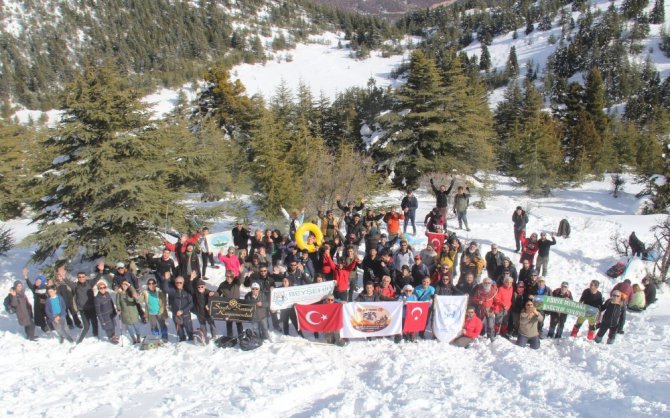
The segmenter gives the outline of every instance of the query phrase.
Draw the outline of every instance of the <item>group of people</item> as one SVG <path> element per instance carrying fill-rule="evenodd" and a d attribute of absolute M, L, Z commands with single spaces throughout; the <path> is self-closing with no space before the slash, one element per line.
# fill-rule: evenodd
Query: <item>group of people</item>
<path fill-rule="evenodd" d="M 161 255 L 144 254 L 143 258 L 153 274 L 143 287 L 132 267 L 118 261 L 112 270 L 99 261 L 93 273 L 78 272 L 73 279 L 61 264 L 53 277 L 37 276 L 30 280 L 27 269 L 23 270 L 24 282 L 17 281 L 10 292 L 10 304 L 29 339 L 34 340 L 36 325 L 45 332 L 54 331 L 61 341 L 75 341 L 70 332 L 76 327 L 81 329 L 75 342 L 80 343 L 91 330 L 94 337 L 105 337 L 114 343 L 119 343 L 118 320 L 134 343 L 141 343 L 143 324 L 147 324 L 152 334 L 168 342 L 167 319 L 171 316 L 180 341 L 193 340 L 196 335 L 217 338 L 218 328 L 209 311 L 210 298 L 240 299 L 246 289 L 245 302 L 256 306 L 252 320 L 262 338 L 269 338 L 269 327 L 288 335 L 291 323 L 301 337 L 294 308 L 270 311 L 271 288 L 303 285 L 331 280 L 335 281 L 335 292 L 319 303 L 394 301 L 423 301 L 431 303 L 436 295 L 468 295 L 468 306 L 462 335 L 452 343 L 466 348 L 481 335 L 493 340 L 496 336 L 515 337 L 518 345 L 539 348 L 546 317 L 550 317 L 547 338 L 561 338 L 568 314 L 539 311 L 534 300 L 538 295 L 574 299 L 567 281 L 552 291 L 546 283 L 550 247 L 557 244 L 553 234 L 525 234 L 529 216 L 518 206 L 513 215 L 516 250 L 520 255 L 521 269 L 494 244 L 484 256 L 476 240 L 463 245 L 456 234 L 446 230 L 447 197 L 454 185 L 436 187 L 430 180 L 438 203 L 426 218 L 426 231 L 444 233 L 444 241 L 437 250 L 429 243 L 422 250 L 414 249 L 403 237 L 410 224 L 416 234 L 415 215 L 419 203 L 411 191 L 406 194 L 398 211 L 394 208 L 378 213 L 365 207 L 365 202 L 342 204 L 338 195 L 337 204 L 343 216 L 339 218 L 332 209 L 318 215 L 324 242 L 314 251 L 298 248 L 294 240 L 296 231 L 304 221 L 305 210 L 282 211 L 288 222 L 288 235 L 276 230 L 251 229 L 239 220 L 232 231 L 232 245 L 216 254 L 207 241 L 208 228 L 202 228 L 195 235 L 181 234 L 175 243 L 166 242 Z M 579 317 L 570 335 L 576 337 L 582 324 L 589 321 L 588 338 L 600 342 L 608 331 L 608 344 L 622 333 L 627 310 L 643 309 L 656 299 L 653 283 L 644 283 L 645 289 L 625 281 L 615 286 L 606 302 L 600 292 L 598 281 L 593 280 L 589 288 L 584 290 L 579 301 L 600 310 L 598 317 Z M 461 228 L 469 229 L 466 213 L 470 195 L 467 187 L 458 186 L 454 201 L 454 210 Z M 216 268 L 225 266 L 225 279 L 216 289 L 207 287 L 207 267 Z M 225 321 L 226 335 L 242 334 L 243 322 Z M 339 336 L 329 333 L 326 341 L 340 344 Z M 32 305 L 25 291 L 25 285 L 33 292 Z M 317 245 L 315 236 L 311 233 L 307 243 Z M 387 233 L 382 233 L 379 221 L 386 222 Z M 359 257 L 359 248 L 363 243 L 365 257 Z M 407 334 L 404 339 L 416 340 L 417 335 Z M 364 284 L 360 294 L 358 286 L 361 276 Z M 194 327 L 192 315 L 197 318 L 198 328 Z M 405 225 L 400 233 L 401 219 Z M 427 338 L 423 331 L 418 337 Z M 430 317 L 426 329 L 430 330 Z"/>

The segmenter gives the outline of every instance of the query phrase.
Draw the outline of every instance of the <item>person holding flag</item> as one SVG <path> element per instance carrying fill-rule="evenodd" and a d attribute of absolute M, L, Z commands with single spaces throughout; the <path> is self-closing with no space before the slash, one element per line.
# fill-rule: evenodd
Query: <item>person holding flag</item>
<path fill-rule="evenodd" d="M 336 303 L 334 295 L 327 295 L 324 299 L 324 303 L 319 303 L 311 305 L 304 305 L 298 304 L 294 305 L 295 312 L 297 317 L 298 327 L 301 332 L 305 331 L 317 333 L 325 333 L 326 341 L 329 344 L 334 344 L 340 346 L 344 345 L 339 332 L 343 325 L 342 303 Z"/>
<path fill-rule="evenodd" d="M 416 330 L 409 330 L 405 328 L 406 321 L 407 315 L 407 306 L 408 302 L 417 302 L 418 300 L 417 296 L 414 293 L 414 289 L 411 285 L 407 284 L 402 288 L 400 300 L 402 300 L 404 305 L 403 308 L 403 331 L 402 338 L 407 341 L 416 342 Z M 395 342 L 400 342 L 400 336 L 396 336 Z"/>

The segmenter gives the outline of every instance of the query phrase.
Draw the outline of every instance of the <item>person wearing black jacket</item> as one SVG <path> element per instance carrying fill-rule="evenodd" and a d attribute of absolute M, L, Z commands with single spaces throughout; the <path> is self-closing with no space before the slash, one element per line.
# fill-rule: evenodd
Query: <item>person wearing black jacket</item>
<path fill-rule="evenodd" d="M 365 234 L 365 224 L 361 221 L 361 217 L 359 213 L 355 213 L 349 218 L 351 219 L 345 221 L 347 234 L 345 240 L 345 246 L 354 246 L 357 250 Z"/>
<path fill-rule="evenodd" d="M 164 248 L 161 257 L 151 259 L 151 263 L 154 270 L 155 278 L 159 283 L 164 276 L 164 272 L 168 271 L 172 277 L 176 274 L 176 266 L 174 261 L 171 256 L 171 252 L 168 248 Z"/>
<path fill-rule="evenodd" d="M 413 235 L 416 235 L 416 227 L 415 223 L 416 211 L 418 208 L 418 201 L 416 197 L 410 189 L 405 197 L 401 200 L 401 208 L 405 215 L 403 230 L 403 234 L 407 234 L 407 229 L 408 224 L 410 221 L 413 229 Z"/>
<path fill-rule="evenodd" d="M 453 284 L 450 276 L 448 274 L 443 276 L 442 276 L 441 280 L 437 282 L 434 286 L 435 290 L 435 295 L 444 296 L 459 295 L 460 293 L 456 287 Z"/>
<path fill-rule="evenodd" d="M 227 300 L 234 299 L 240 299 L 240 284 L 239 279 L 235 277 L 233 273 L 227 271 L 226 274 L 225 279 L 219 286 L 217 292 L 219 296 Z M 226 321 L 226 334 L 228 337 L 232 337 L 233 331 L 233 324 L 235 324 L 237 331 L 237 337 L 241 336 L 243 331 L 243 326 L 241 321 Z"/>
<path fill-rule="evenodd" d="M 185 279 L 181 276 L 176 276 L 174 283 L 174 287 L 167 281 L 163 281 L 163 290 L 168 297 L 169 305 L 179 338 L 179 341 L 185 341 L 187 336 L 189 341 L 193 341 L 193 325 L 191 319 L 191 311 L 193 308 L 193 298 L 184 288 Z"/>
<path fill-rule="evenodd" d="M 519 252 L 521 249 L 521 242 L 520 240 L 522 232 L 526 229 L 527 224 L 529 220 L 527 213 L 523 210 L 521 206 L 517 206 L 513 214 L 512 218 L 514 225 L 514 232 L 516 248 L 515 252 Z"/>
<path fill-rule="evenodd" d="M 501 286 L 505 277 L 505 274 L 509 274 L 513 281 L 514 287 L 519 279 L 517 271 L 515 266 L 514 266 L 509 258 L 504 258 L 502 265 L 497 268 L 495 274 L 494 272 L 494 277 L 498 286 Z"/>
<path fill-rule="evenodd" d="M 470 304 L 474 293 L 474 291 L 477 285 L 475 281 L 474 274 L 470 273 L 467 273 L 463 281 L 459 283 L 456 287 L 458 294 L 463 295 L 468 295 L 468 305 Z"/>
<path fill-rule="evenodd" d="M 201 273 L 200 262 L 199 258 L 195 252 L 195 247 L 193 243 L 188 243 L 186 247 L 186 251 L 176 253 L 179 259 L 178 274 L 179 275 L 185 278 L 192 277 L 192 272 L 196 272 L 195 279 L 201 279 Z M 187 286 L 186 290 L 190 290 Z"/>
<path fill-rule="evenodd" d="M 433 191 L 436 197 L 436 205 L 441 215 L 444 216 L 445 222 L 447 218 L 448 196 L 452 189 L 455 180 L 452 179 L 448 190 L 445 185 L 440 185 L 439 190 L 435 187 L 433 179 L 431 177 L 430 182 Z"/>
<path fill-rule="evenodd" d="M 588 289 L 584 290 L 580 298 L 579 302 L 595 308 L 599 310 L 603 304 L 604 301 L 602 293 L 598 289 L 600 283 L 596 280 L 592 280 Z M 578 317 L 571 333 L 571 337 L 577 337 L 580 328 L 583 323 L 588 320 L 589 324 L 589 330 L 587 336 L 587 340 L 593 340 L 595 337 L 595 332 L 596 328 L 595 319 L 592 315 L 588 317 Z"/>
<path fill-rule="evenodd" d="M 644 290 L 646 306 L 648 306 L 653 303 L 657 300 L 656 293 L 656 288 L 650 277 L 646 277 L 642 280 L 642 284 L 645 286 Z"/>
<path fill-rule="evenodd" d="M 506 257 L 503 253 L 499 251 L 497 244 L 493 243 L 491 245 L 491 250 L 485 255 L 486 267 L 487 273 L 489 278 L 496 279 L 495 274 L 498 268 L 501 267 Z"/>
<path fill-rule="evenodd" d="M 207 336 L 207 324 L 209 324 L 212 339 L 216 339 L 216 325 L 209 311 L 209 307 L 210 297 L 214 296 L 215 293 L 207 290 L 204 282 L 199 280 L 194 285 L 195 292 L 193 298 L 193 310 L 199 322 L 199 327 L 202 331 L 205 337 Z"/>
<path fill-rule="evenodd" d="M 541 276 L 546 277 L 548 273 L 548 265 L 549 251 L 551 246 L 556 244 L 556 240 L 553 234 L 551 236 L 551 240 L 547 239 L 547 235 L 546 232 L 542 232 L 540 236 L 540 240 L 538 242 L 538 254 L 536 266 Z"/>
<path fill-rule="evenodd" d="M 241 221 L 238 221 L 232 231 L 233 242 L 234 246 L 238 249 L 248 249 L 250 234 L 249 229 L 244 227 Z"/>
<path fill-rule="evenodd" d="M 94 288 L 97 282 L 97 278 L 87 279 L 85 272 L 77 272 L 77 283 L 68 283 L 74 294 L 74 303 L 75 307 L 78 312 L 82 322 L 83 328 L 77 340 L 77 344 L 81 343 L 87 334 L 89 329 L 92 328 L 93 336 L 98 337 L 98 323 L 95 308 L 95 301 Z"/>
<path fill-rule="evenodd" d="M 251 291 L 245 295 L 245 302 L 256 306 L 253 317 L 253 322 L 257 324 L 260 337 L 265 340 L 269 339 L 269 334 L 267 324 L 266 322 L 269 311 L 269 300 L 261 290 L 261 287 L 257 281 L 251 284 Z"/>
<path fill-rule="evenodd" d="M 352 217 L 355 212 L 359 212 L 364 209 L 365 199 L 361 199 L 360 205 L 356 206 L 354 201 L 347 202 L 347 206 L 342 205 L 340 195 L 336 195 L 336 203 L 338 207 L 343 213 L 343 217 L 345 222 L 349 221 Z"/>
<path fill-rule="evenodd" d="M 607 344 L 613 344 L 615 340 L 616 334 L 623 334 L 623 328 L 626 318 L 626 306 L 622 299 L 622 292 L 617 290 L 617 291 L 612 292 L 611 298 L 603 304 L 600 308 L 602 315 L 597 334 L 595 338 L 595 343 L 600 343 L 604 335 L 608 332 L 608 337 Z"/>

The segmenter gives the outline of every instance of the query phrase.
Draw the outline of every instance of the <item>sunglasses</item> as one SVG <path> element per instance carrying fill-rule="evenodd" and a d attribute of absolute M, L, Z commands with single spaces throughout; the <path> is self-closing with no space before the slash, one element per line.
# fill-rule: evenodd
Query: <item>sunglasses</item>
<path fill-rule="evenodd" d="M 174 284 L 178 285 L 182 285 L 185 283 L 183 282 L 177 282 Z"/>
<path fill-rule="evenodd" d="M 333 302 L 336 300 L 332 298 L 328 298 L 328 299 L 325 300 L 329 302 Z"/>
<path fill-rule="evenodd" d="M 196 287 L 200 289 L 205 288 L 205 286 L 198 286 Z"/>
<path fill-rule="evenodd" d="M 619 297 L 622 295 L 618 294 L 613 294 L 612 297 Z"/>
<path fill-rule="evenodd" d="M 108 287 L 106 286 L 98 286 L 98 289 L 105 289 Z"/>
<path fill-rule="evenodd" d="M 154 282 L 148 282 L 147 285 L 150 286 L 156 285 L 156 283 Z"/>

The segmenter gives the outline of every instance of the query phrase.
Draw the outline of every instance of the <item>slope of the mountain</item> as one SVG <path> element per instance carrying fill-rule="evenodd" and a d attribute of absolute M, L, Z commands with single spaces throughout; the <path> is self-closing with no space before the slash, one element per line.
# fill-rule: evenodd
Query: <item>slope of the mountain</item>
<path fill-rule="evenodd" d="M 275 51 L 289 49 L 300 41 L 306 41 L 310 35 L 330 30 L 341 30 L 354 40 L 352 48 L 371 48 L 379 46 L 393 31 L 385 21 L 371 16 L 363 16 L 312 3 L 307 0 L 157 0 L 148 2 L 136 0 L 109 0 L 102 2 L 91 0 L 64 1 L 50 0 L 7 0 L 0 3 L 0 99 L 17 103 L 33 108 L 49 108 L 55 105 L 55 97 L 84 65 L 112 62 L 124 69 L 137 80 L 138 85 L 151 86 L 146 80 L 171 85 L 201 77 L 204 69 L 213 63 L 230 65 L 242 62 L 265 62 Z"/>
<path fill-rule="evenodd" d="M 456 0 L 386 0 L 316 0 L 317 3 L 328 5 L 341 9 L 353 11 L 368 14 L 378 15 L 392 19 L 400 16 L 405 13 L 415 10 L 429 8 L 454 3 Z"/>

